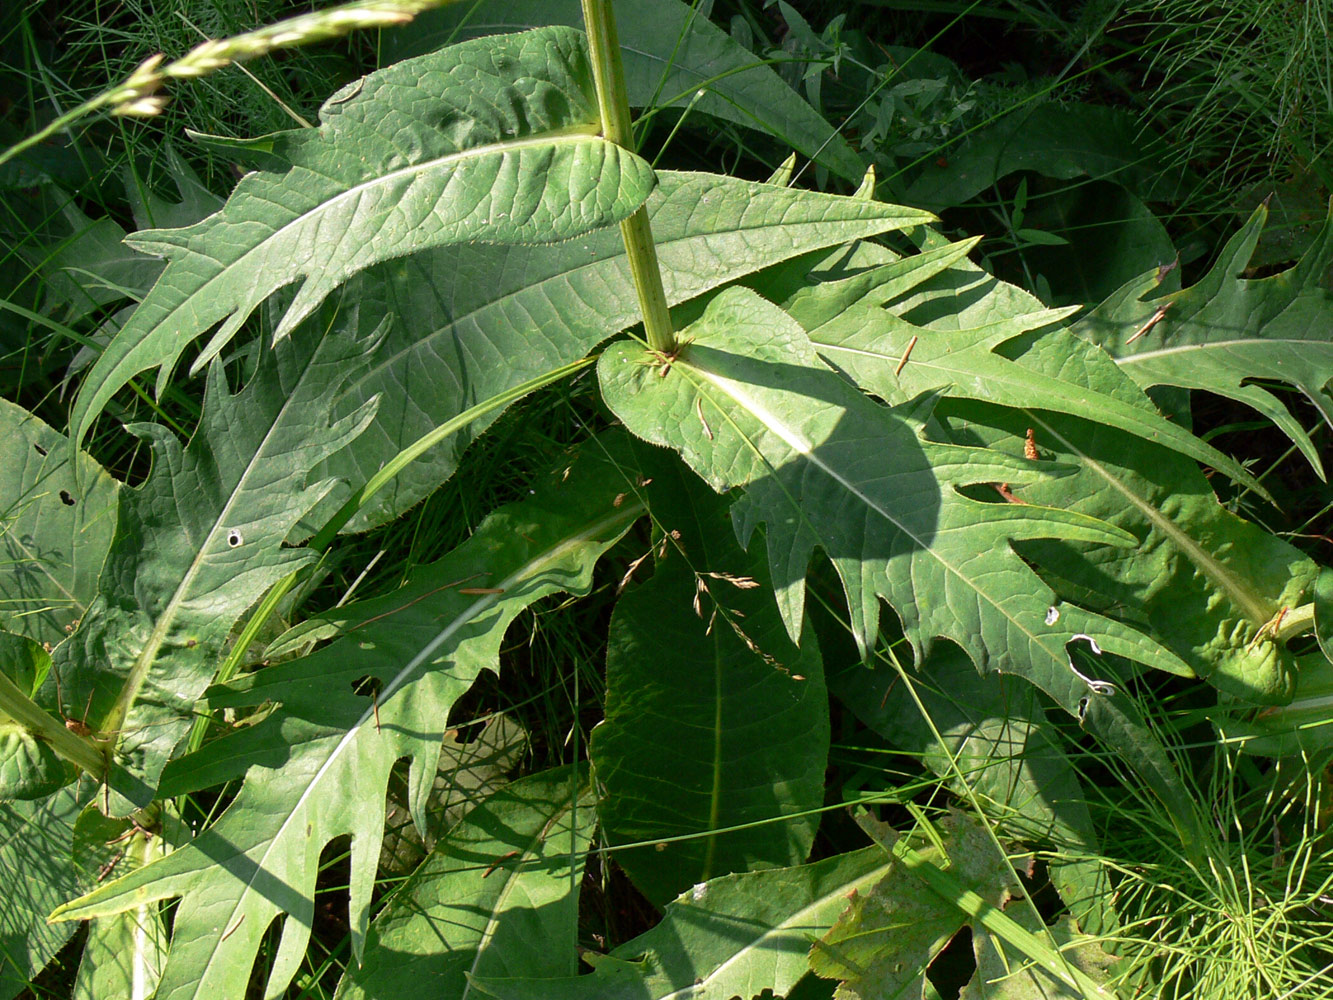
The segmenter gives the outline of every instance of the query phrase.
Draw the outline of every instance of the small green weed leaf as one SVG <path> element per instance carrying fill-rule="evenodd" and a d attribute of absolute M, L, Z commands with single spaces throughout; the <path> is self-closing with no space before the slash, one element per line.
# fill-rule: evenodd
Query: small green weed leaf
<path fill-rule="evenodd" d="M 611 845 L 648 842 L 648 846 L 617 851 L 614 857 L 651 901 L 662 906 L 688 886 L 733 872 L 798 864 L 806 860 L 818 825 L 828 753 L 829 721 L 822 666 L 812 629 L 800 648 L 789 639 L 771 596 L 771 583 L 762 552 L 741 550 L 729 522 L 728 505 L 666 452 L 640 447 L 643 491 L 656 527 L 665 533 L 652 579 L 622 596 L 612 618 L 608 642 L 605 721 L 593 731 L 590 753 L 601 794 L 598 805 L 605 837 Z M 645 718 L 671 720 L 665 725 L 644 726 Z"/>
<path fill-rule="evenodd" d="M 608 228 L 556 246 L 446 246 L 372 268 L 347 294 L 361 300 L 365 317 L 392 313 L 396 319 L 370 368 L 335 397 L 337 414 L 348 412 L 376 394 L 382 397 L 376 420 L 365 435 L 319 470 L 319 475 L 363 483 L 380 468 L 385 458 L 465 410 L 527 380 L 583 357 L 606 339 L 641 319 L 620 232 Z M 769 265 L 819 248 L 931 221 L 930 215 L 912 209 L 705 174 L 663 172 L 647 204 L 669 304 L 674 306 Z M 501 411 L 496 411 L 413 462 L 349 524 L 348 530 L 361 530 L 395 517 L 450 478 L 463 451 Z M 338 502 L 330 499 L 327 513 L 331 515 Z"/>
<path fill-rule="evenodd" d="M 49 744 L 0 709 L 0 801 L 42 799 L 73 780 L 74 771 Z M 0 674 L 15 685 L 22 696 L 34 700 L 50 667 L 50 655 L 31 638 L 0 631 Z"/>
<path fill-rule="evenodd" d="M 587 772 L 563 768 L 516 780 L 481 801 L 442 838 L 426 861 L 406 880 L 370 926 L 361 965 L 351 965 L 337 988 L 336 1000 L 422 995 L 465 998 L 479 996 L 468 977 L 516 977 L 553 978 L 573 975 L 577 968 L 578 892 L 597 811 Z"/>
<path fill-rule="evenodd" d="M 50 925 L 43 918 L 54 906 L 78 890 L 71 858 L 74 824 L 81 807 L 72 785 L 38 801 L 0 802 L 0 871 L 5 872 L 4 905 L 0 907 L 0 998 L 8 1000 L 30 987 L 31 981 L 73 934 L 74 925 Z"/>
<path fill-rule="evenodd" d="M 626 217 L 640 205 L 655 181 L 647 162 L 597 136 L 599 117 L 582 34 L 569 28 L 554 28 L 468 43 L 387 68 L 349 85 L 323 104 L 320 129 L 295 130 L 270 137 L 271 156 L 286 169 L 253 173 L 242 180 L 221 212 L 185 229 L 146 231 L 129 240 L 134 248 L 170 259 L 163 276 L 96 363 L 80 391 L 71 420 L 72 435 L 77 443 L 111 396 L 138 372 L 159 366 L 159 394 L 189 341 L 222 322 L 194 368 L 217 355 L 266 296 L 287 284 L 300 284 L 274 335 L 283 338 L 343 281 L 372 264 L 452 242 L 557 242 Z"/>
<path fill-rule="evenodd" d="M 860 180 L 866 166 L 842 137 L 769 66 L 710 21 L 698 5 L 677 0 L 616 0 L 616 16 L 629 103 L 641 108 L 684 107 L 753 129 L 759 129 L 852 183 Z M 420 14 L 409 28 L 385 33 L 387 50 L 393 58 L 423 53 L 458 38 L 493 34 L 521 27 L 554 24 L 583 25 L 579 0 L 489 0 L 478 9 L 460 5 Z"/>
<path fill-rule="evenodd" d="M 385 816 L 385 790 L 394 761 L 410 757 L 410 809 L 422 828 L 450 708 L 484 669 L 495 669 L 503 632 L 521 610 L 542 597 L 561 592 L 586 593 L 594 563 L 644 511 L 641 505 L 622 496 L 626 487 L 613 436 L 595 443 L 613 457 L 590 453 L 524 501 L 493 513 L 454 553 L 418 572 L 410 584 L 351 612 L 361 622 L 344 637 L 309 656 L 245 676 L 208 694 L 212 707 L 278 705 L 265 719 L 205 746 L 194 757 L 206 785 L 249 767 L 242 790 L 216 823 L 189 844 L 156 863 L 59 908 L 51 919 L 68 920 L 107 915 L 159 899 L 181 896 L 158 1000 L 240 996 L 248 982 L 257 949 L 273 919 L 284 914 L 282 937 L 269 970 L 267 996 L 279 994 L 297 971 L 310 938 L 319 852 L 336 836 L 351 835 L 350 906 L 354 957 L 361 957 Z M 370 694 L 368 680 L 378 682 L 378 694 Z"/>
<path fill-rule="evenodd" d="M 1078 859 L 1094 853 L 1097 839 L 1079 780 L 1060 743 L 1060 736 L 1048 720 L 1034 686 L 998 674 L 977 679 L 974 666 L 956 647 L 941 644 L 920 669 L 920 678 L 911 683 L 944 742 L 938 741 L 896 671 L 883 667 L 872 671 L 855 664 L 830 679 L 830 689 L 867 725 L 951 783 L 957 795 L 963 795 L 951 759 L 988 816 L 1005 834 L 1033 845 L 1052 844 L 1057 852 L 1049 861 L 1051 880 L 1082 927 L 1110 929 L 1116 920 L 1109 903 L 1111 888 L 1100 863 Z"/>
<path fill-rule="evenodd" d="M 690 996 L 755 997 L 767 989 L 784 996 L 807 971 L 811 938 L 827 932 L 847 905 L 848 896 L 866 891 L 888 873 L 891 863 L 881 847 L 871 847 L 804 866 L 730 875 L 697 885 L 666 907 L 660 924 L 605 956 L 584 955 L 593 966 L 593 974 L 563 979 L 474 979 L 474 985 L 497 1000 L 668 1000 Z"/>
<path fill-rule="evenodd" d="M 1076 465 L 1079 471 L 1053 488 L 1043 482 L 1024 489 L 1023 497 L 1035 503 L 1057 504 L 1118 525 L 1141 540 L 1135 548 L 1113 552 L 1064 540 L 1024 543 L 1021 552 L 1065 583 L 1056 585 L 1067 598 L 1119 608 L 1128 617 L 1145 621 L 1159 640 L 1215 686 L 1253 703 L 1281 703 L 1290 697 L 1294 665 L 1278 644 L 1258 636 L 1259 629 L 1282 610 L 1303 604 L 1318 572 L 1314 562 L 1289 544 L 1222 508 L 1205 476 L 1193 461 L 1141 438 L 1131 437 L 1095 419 L 1076 418 L 1035 409 L 1002 411 L 949 402 L 939 409 L 970 421 L 960 439 L 1021 453 L 1028 427 L 1039 456 Z M 1104 392 L 1147 411 L 1152 405 L 1103 352 L 1061 330 L 1034 340 L 1017 360 L 1025 368 L 1101 386 Z"/>
<path fill-rule="evenodd" d="M 0 497 L 4 497 L 0 524 L 0 628 L 54 645 L 67 638 L 67 630 L 83 616 L 96 593 L 98 576 L 116 528 L 119 484 L 85 453 L 78 454 L 77 471 L 71 467 L 68 439 L 9 400 L 0 399 Z"/>
<path fill-rule="evenodd" d="M 1331 297 L 1320 281 L 1333 258 L 1333 215 L 1325 223 L 1300 261 L 1289 270 L 1264 278 L 1244 277 L 1268 214 L 1262 205 L 1223 249 L 1211 270 L 1197 284 L 1172 294 L 1144 299 L 1155 291 L 1161 273 L 1151 272 L 1121 288 L 1074 327 L 1076 332 L 1107 350 L 1131 378 L 1142 387 L 1165 385 L 1210 391 L 1250 405 L 1274 422 L 1298 446 L 1318 475 L 1325 476 L 1321 456 L 1300 423 L 1274 394 L 1252 380 L 1265 379 L 1295 385 L 1333 428 L 1333 395 L 1328 388 L 1333 376 L 1333 346 L 1328 331 Z"/>
<path fill-rule="evenodd" d="M 1070 671 L 1064 646 L 1076 633 L 1093 634 L 1106 649 L 1188 673 L 1177 659 L 1133 630 L 1068 605 L 1054 608 L 1053 593 L 1009 547 L 1013 540 L 1051 536 L 1122 546 L 1131 537 L 1095 519 L 1024 503 L 985 503 L 959 493 L 968 484 L 1012 484 L 1015 489 L 1044 475 L 1036 466 L 981 449 L 936 444 L 921 437 L 921 425 L 873 402 L 820 362 L 801 327 L 781 310 L 746 289 L 730 289 L 716 297 L 698 322 L 680 333 L 683 349 L 670 365 L 631 341 L 611 346 L 598 362 L 605 400 L 630 429 L 647 440 L 675 448 L 718 492 L 744 485 L 746 494 L 733 511 L 742 540 L 750 537 L 759 522 L 766 523 L 770 570 L 789 635 L 799 636 L 803 614 L 805 573 L 814 549 L 823 549 L 843 579 L 854 635 L 864 656 L 876 639 L 881 596 L 896 610 L 918 659 L 928 654 L 939 637 L 953 639 L 981 669 L 1024 674 L 1072 712 L 1084 687 Z"/>
<path fill-rule="evenodd" d="M 983 927 L 974 927 L 972 933 L 976 972 L 959 994 L 958 1000 L 1094 1000 L 1017 954 L 1006 950 L 1003 941 Z M 1095 938 L 1080 934 L 1069 917 L 1061 917 L 1049 928 L 1042 927 L 1026 905 L 1013 904 L 1005 910 L 1006 915 L 1032 934 L 1050 933 L 1065 960 L 1080 970 L 1093 982 L 1103 984 L 1109 982 L 1116 957 L 1107 953 Z M 1103 995 L 1108 997 L 1116 995 L 1108 988 Z"/>
<path fill-rule="evenodd" d="M 235 622 L 273 583 L 315 557 L 314 553 L 283 546 L 294 524 L 332 488 L 329 481 L 312 481 L 308 471 L 363 431 L 374 412 L 373 400 L 336 421 L 328 417 L 328 396 L 361 369 L 374 342 L 306 325 L 271 351 L 265 348 L 247 386 L 231 395 L 220 363 L 209 368 L 201 426 L 186 448 L 161 425 L 141 424 L 130 428 L 149 442 L 155 452 L 152 473 L 142 487 L 123 492 L 119 526 L 93 601 L 74 635 L 55 650 L 53 676 L 44 689 L 48 703 L 113 741 L 119 792 L 140 808 L 150 802 L 161 770 L 193 719 L 194 704 L 212 678 L 221 652 Z M 121 815 L 131 805 L 115 805 Z"/>
<path fill-rule="evenodd" d="M 839 980 L 837 1000 L 878 1000 L 891 997 L 918 999 L 926 995 L 926 970 L 931 961 L 969 920 L 965 912 L 928 888 L 900 859 L 889 872 L 867 891 L 856 893 L 834 926 L 810 948 L 810 969 L 820 977 Z M 919 852 L 926 862 L 944 866 L 956 880 L 998 910 L 1010 898 L 1015 882 L 1014 872 L 978 823 L 955 813 L 942 820 L 939 831 L 942 847 L 926 847 Z"/>

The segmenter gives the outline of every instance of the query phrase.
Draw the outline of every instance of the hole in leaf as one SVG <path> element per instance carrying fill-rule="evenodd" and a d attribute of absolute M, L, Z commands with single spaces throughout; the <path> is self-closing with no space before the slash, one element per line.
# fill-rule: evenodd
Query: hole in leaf
<path fill-rule="evenodd" d="M 71 506 L 76 503 L 75 499 L 69 491 L 62 489 L 59 493 L 60 498 L 62 503 L 67 506 Z"/>
<path fill-rule="evenodd" d="M 383 685 L 381 679 L 372 675 L 364 675 L 351 682 L 351 689 L 355 695 L 367 697 L 378 697 Z"/>
<path fill-rule="evenodd" d="M 927 968 L 926 976 L 936 989 L 943 1000 L 957 1000 L 962 989 L 973 977 L 976 971 L 976 964 L 972 946 L 972 935 L 970 927 L 964 927 L 955 934 L 946 947 L 938 953 Z"/>
<path fill-rule="evenodd" d="M 33 447 L 38 454 L 44 457 L 48 455 L 48 451 L 40 445 L 34 443 Z"/>
<path fill-rule="evenodd" d="M 240 546 L 243 542 L 243 538 L 240 532 L 235 529 L 231 529 L 227 535 L 227 544 L 232 548 Z"/>

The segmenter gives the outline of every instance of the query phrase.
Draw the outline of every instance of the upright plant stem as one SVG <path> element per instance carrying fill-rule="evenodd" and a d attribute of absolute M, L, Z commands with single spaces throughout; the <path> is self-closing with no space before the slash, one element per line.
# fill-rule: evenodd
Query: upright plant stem
<path fill-rule="evenodd" d="M 633 151 L 632 131 L 622 63 L 611 0 L 581 0 L 604 136 L 609 141 Z M 660 354 L 672 354 L 677 347 L 646 208 L 640 207 L 634 214 L 620 224 L 649 346 Z"/>

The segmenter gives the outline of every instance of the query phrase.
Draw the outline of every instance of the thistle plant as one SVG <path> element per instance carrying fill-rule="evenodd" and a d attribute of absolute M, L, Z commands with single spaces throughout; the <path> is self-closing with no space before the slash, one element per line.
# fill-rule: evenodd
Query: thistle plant
<path fill-rule="evenodd" d="M 1295 269 L 1265 280 L 1241 277 L 1265 218 L 1260 209 L 1199 283 L 1172 291 L 1155 268 L 1088 310 L 1053 309 L 969 262 L 976 240 L 949 241 L 930 212 L 876 201 L 873 170 L 851 196 L 795 189 L 790 164 L 766 183 L 655 168 L 633 147 L 627 77 L 610 0 L 546 6 L 532 30 L 472 37 L 371 73 L 330 95 L 315 126 L 227 145 L 250 168 L 221 208 L 190 224 L 126 237 L 156 268 L 84 374 L 63 431 L 4 403 L 7 575 L 0 577 L 0 821 L 50 829 L 52 843 L 1 837 L 15 864 L 41 871 L 15 910 L 32 925 L 13 964 L 28 978 L 87 920 L 76 989 L 101 996 L 243 997 L 261 960 L 267 997 L 326 986 L 345 999 L 431 988 L 441 996 L 552 997 L 788 994 L 805 977 L 837 980 L 842 996 L 927 995 L 927 969 L 957 933 L 978 942 L 972 995 L 1003 979 L 1021 989 L 1103 997 L 1133 978 L 1114 969 L 1117 948 L 1150 979 L 1151 950 L 1126 947 L 1069 735 L 1112 753 L 1194 873 L 1218 861 L 1205 807 L 1184 788 L 1171 739 L 1137 695 L 1141 684 L 1184 685 L 1220 734 L 1242 727 L 1260 751 L 1319 753 L 1302 721 L 1327 681 L 1332 570 L 1220 504 L 1201 468 L 1265 497 L 1262 477 L 1155 406 L 1146 389 L 1204 390 L 1251 406 L 1281 430 L 1320 477 L 1317 437 L 1271 391 L 1292 386 L 1333 426 L 1326 390 L 1333 368 L 1319 277 L 1333 253 L 1329 228 Z M 516 402 L 583 373 L 608 418 L 440 559 L 408 568 L 398 586 L 358 600 L 298 601 L 354 534 L 395 522 L 454 475 L 471 442 Z M 488 670 L 508 682 L 506 631 L 546 597 L 606 600 L 604 720 L 552 766 L 515 779 L 498 767 L 469 786 L 450 722 Z M 146 62 L 120 86 L 75 111 L 159 112 L 163 87 L 264 51 L 423 12 L 426 5 L 364 2 Z M 963 814 L 887 785 L 857 797 L 856 823 L 819 842 L 832 737 L 828 695 L 843 699 L 864 736 L 919 755 Z M 154 457 L 143 485 L 126 487 L 81 449 L 134 380 L 155 369 L 161 395 L 189 354 L 189 375 L 203 374 L 203 411 L 188 443 L 160 423 L 127 424 Z M 612 859 L 661 920 L 629 941 L 594 942 L 581 934 L 580 889 L 591 858 Z M 344 967 L 317 958 L 315 893 L 322 853 L 347 842 Z M 398 814 L 433 848 L 405 880 L 383 884 L 381 845 Z M 684 27 L 669 52 L 723 51 L 736 78 L 755 69 L 682 5 L 654 0 Z M 1034 851 L 1048 856 L 1056 912 L 1044 911 L 1030 882 Z M 429 23 L 453 37 L 462 23 L 444 9 Z M 973 691 L 965 711 L 930 692 Z"/>

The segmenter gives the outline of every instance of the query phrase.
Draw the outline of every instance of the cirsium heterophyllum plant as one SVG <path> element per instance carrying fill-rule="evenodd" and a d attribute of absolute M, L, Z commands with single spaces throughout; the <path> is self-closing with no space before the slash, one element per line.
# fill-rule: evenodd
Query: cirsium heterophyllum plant
<path fill-rule="evenodd" d="M 1031 962 L 1032 984 L 1090 995 L 1113 988 L 1079 932 L 1117 924 L 1104 873 L 1085 862 L 1051 864 L 1065 918 L 1047 930 L 996 834 L 959 815 L 901 837 L 865 815 L 866 847 L 812 860 L 830 738 L 828 691 L 891 740 L 915 743 L 964 800 L 1011 839 L 1096 853 L 1096 835 L 1070 764 L 1056 749 L 1040 768 L 1004 758 L 1003 739 L 981 740 L 1001 780 L 964 773 L 959 745 L 915 694 L 886 717 L 893 679 L 973 677 L 982 702 L 1034 745 L 1057 746 L 1054 710 L 1119 753 L 1162 807 L 1189 863 L 1204 867 L 1215 835 L 1129 694 L 1136 674 L 1189 678 L 1244 718 L 1246 706 L 1285 706 L 1325 664 L 1298 669 L 1287 640 L 1327 628 L 1328 575 L 1300 552 L 1218 505 L 1198 462 L 1263 493 L 1250 471 L 1159 412 L 1140 386 L 1226 387 L 1275 413 L 1246 375 L 1288 379 L 1319 400 L 1333 364 L 1308 322 L 1328 305 L 1309 276 L 1327 264 L 1323 241 L 1282 281 L 1237 276 L 1260 216 L 1204 282 L 1157 302 L 1151 275 L 1078 320 L 978 271 L 924 212 L 874 201 L 874 177 L 849 198 L 713 175 L 655 170 L 634 151 L 611 3 L 583 0 L 586 32 L 560 25 L 470 40 L 376 71 L 329 97 L 315 127 L 225 145 L 252 168 L 220 210 L 184 228 L 143 230 L 126 242 L 166 264 L 83 378 L 65 434 L 5 404 L 8 509 L 1 779 L 7 824 L 49 823 L 52 855 L 23 904 L 33 927 L 13 965 L 36 970 L 77 920 L 91 920 L 79 988 L 174 998 L 245 995 L 257 954 L 266 953 L 265 995 L 282 995 L 309 959 L 321 852 L 348 837 L 350 955 L 338 996 L 377 996 L 430 983 L 439 996 L 665 996 L 703 987 L 722 995 L 784 994 L 811 971 L 864 996 L 922 987 L 925 967 L 960 927 Z M 630 538 L 641 547 L 608 627 L 606 715 L 580 762 L 487 790 L 444 830 L 432 810 L 449 714 L 485 670 L 498 671 L 505 629 L 545 596 L 588 593 L 599 563 Z M 256 657 L 251 644 L 341 536 L 394 519 L 452 475 L 466 446 L 509 404 L 595 363 L 601 400 L 622 426 L 595 434 L 459 546 L 388 594 L 306 613 Z M 202 417 L 188 444 L 159 424 L 130 425 L 155 457 L 143 486 L 123 487 L 77 449 L 117 393 L 150 369 L 163 387 L 200 337 L 191 371 L 206 373 Z M 579 883 L 597 834 L 663 917 L 657 928 L 578 969 Z M 406 761 L 404 813 L 438 844 L 374 918 L 388 786 Z M 1309 345 L 1299 374 L 1245 368 L 1265 343 Z M 218 798 L 220 816 L 188 835 L 175 803 L 194 793 Z M 1245 347 L 1225 357 L 1200 341 L 1199 325 L 1234 321 Z M 161 97 L 153 61 L 120 108 L 151 113 Z M 1141 344 L 1152 317 L 1155 343 L 1209 362 L 1207 380 Z M 916 674 L 881 666 L 905 654 Z M 38 845 L 6 847 L 27 864 Z"/>

